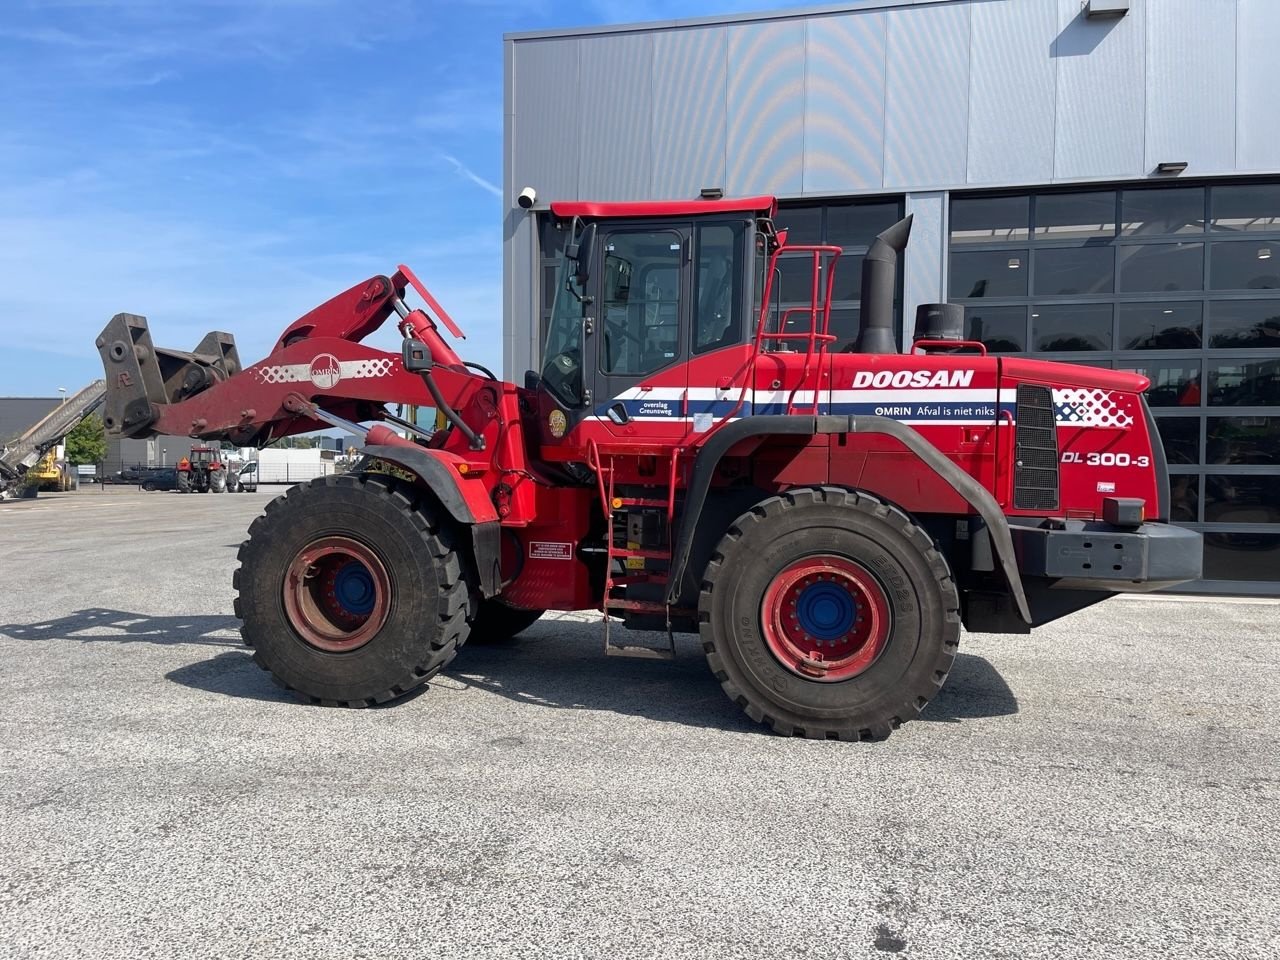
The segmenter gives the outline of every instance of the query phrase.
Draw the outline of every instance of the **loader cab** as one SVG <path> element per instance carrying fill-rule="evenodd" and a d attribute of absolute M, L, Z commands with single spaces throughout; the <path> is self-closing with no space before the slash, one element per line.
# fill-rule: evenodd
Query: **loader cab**
<path fill-rule="evenodd" d="M 581 204 L 552 205 L 553 215 L 565 219 L 569 238 L 556 276 L 553 308 L 546 332 L 539 381 L 541 423 L 545 441 L 557 443 L 582 422 L 596 423 L 605 434 L 660 439 L 684 436 L 691 428 L 688 395 L 690 362 L 716 351 L 748 343 L 754 335 L 756 316 L 752 308 L 762 275 L 756 250 L 761 238 L 771 234 L 772 199 L 756 198 L 745 201 L 703 201 L 688 203 Z"/>

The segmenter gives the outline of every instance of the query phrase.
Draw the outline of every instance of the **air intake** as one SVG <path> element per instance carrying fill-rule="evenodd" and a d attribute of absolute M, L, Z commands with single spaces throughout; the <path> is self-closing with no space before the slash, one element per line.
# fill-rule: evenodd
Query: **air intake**
<path fill-rule="evenodd" d="M 1015 461 L 1014 476 L 1014 506 L 1019 509 L 1053 511 L 1059 508 L 1059 456 L 1053 400 L 1050 388 L 1037 385 L 1019 384 L 1016 394 Z"/>

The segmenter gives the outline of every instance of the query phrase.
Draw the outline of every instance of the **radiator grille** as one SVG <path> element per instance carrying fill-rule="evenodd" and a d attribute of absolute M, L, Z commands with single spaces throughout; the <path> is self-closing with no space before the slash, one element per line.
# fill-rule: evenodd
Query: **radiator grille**
<path fill-rule="evenodd" d="M 1057 510 L 1059 505 L 1059 456 L 1052 394 L 1049 387 L 1023 384 L 1018 386 L 1016 396 L 1015 465 L 1014 478 L 1014 506 L 1019 509 L 1036 510 Z"/>

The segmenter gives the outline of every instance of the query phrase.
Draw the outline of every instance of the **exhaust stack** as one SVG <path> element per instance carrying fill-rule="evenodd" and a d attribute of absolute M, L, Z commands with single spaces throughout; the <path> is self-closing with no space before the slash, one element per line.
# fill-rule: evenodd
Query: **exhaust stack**
<path fill-rule="evenodd" d="M 897 266 L 901 253 L 907 245 L 914 216 L 909 215 L 877 236 L 863 261 L 860 309 L 862 323 L 855 349 L 858 353 L 893 354 L 898 352 L 893 327 L 893 304 L 896 287 Z"/>

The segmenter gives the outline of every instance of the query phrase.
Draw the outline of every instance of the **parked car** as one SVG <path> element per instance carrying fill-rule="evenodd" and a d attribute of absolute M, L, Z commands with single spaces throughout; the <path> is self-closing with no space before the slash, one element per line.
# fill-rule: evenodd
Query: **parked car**
<path fill-rule="evenodd" d="M 228 492 L 256 492 L 258 487 L 258 461 L 251 461 L 244 464 L 234 476 L 228 481 Z"/>
<path fill-rule="evenodd" d="M 161 491 L 178 489 L 178 470 L 174 467 L 156 467 L 139 470 L 137 482 L 144 491 Z"/>

